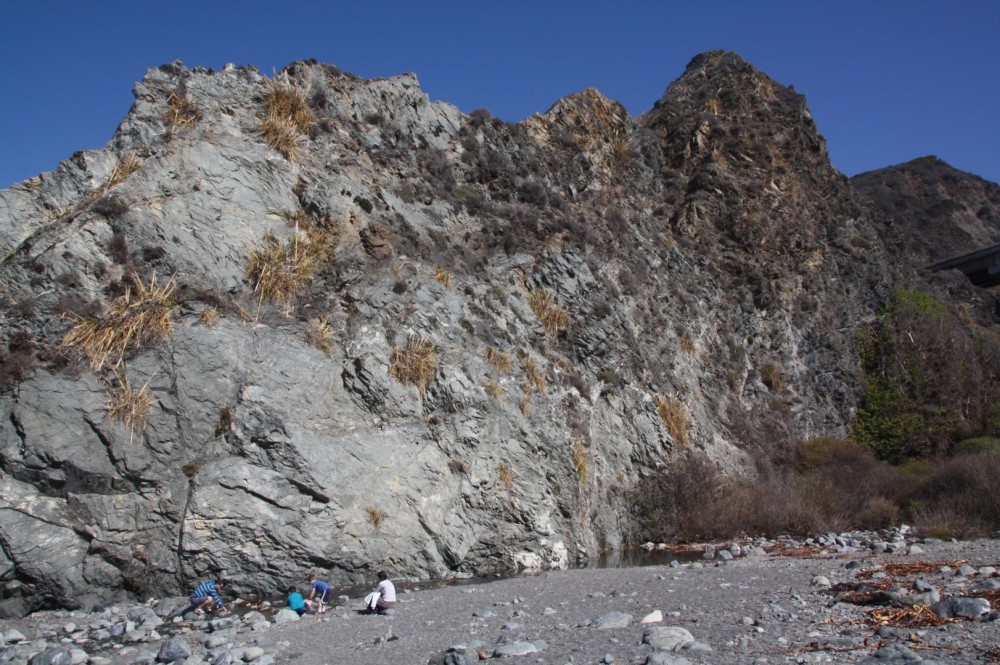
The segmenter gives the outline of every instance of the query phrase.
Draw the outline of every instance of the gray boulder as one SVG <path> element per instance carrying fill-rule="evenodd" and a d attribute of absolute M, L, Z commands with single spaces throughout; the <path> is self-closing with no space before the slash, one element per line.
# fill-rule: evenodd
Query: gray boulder
<path fill-rule="evenodd" d="M 164 663 L 172 663 L 190 657 L 193 653 L 192 649 L 184 639 L 180 637 L 174 637 L 167 640 L 162 644 L 156 657 L 157 662 Z"/>

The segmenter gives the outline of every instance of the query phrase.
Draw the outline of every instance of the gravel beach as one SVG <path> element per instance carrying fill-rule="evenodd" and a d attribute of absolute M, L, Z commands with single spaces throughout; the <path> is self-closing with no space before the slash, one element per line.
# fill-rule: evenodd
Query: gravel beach
<path fill-rule="evenodd" d="M 819 547 L 787 547 L 731 559 L 647 567 L 559 570 L 481 583 L 429 588 L 419 584 L 399 594 L 400 601 L 393 616 L 362 615 L 360 598 L 290 623 L 252 622 L 247 616 L 196 622 L 167 619 L 155 635 L 182 639 L 192 652 L 183 663 L 222 663 L 375 664 L 474 663 L 486 658 L 525 663 L 710 663 L 714 665 L 780 663 L 961 663 L 1000 662 L 1000 628 L 995 599 L 1000 592 L 1000 539 L 960 542 L 921 542 L 892 554 L 863 551 L 840 553 Z M 76 647 L 77 663 L 83 654 L 95 665 L 163 661 L 163 639 L 89 647 L 70 637 L 76 625 L 94 625 L 95 613 L 41 612 L 22 620 L 0 622 L 8 643 L 0 662 L 23 662 L 28 648 L 14 653 L 8 639 L 13 629 L 35 643 L 35 650 Z M 972 599 L 951 609 L 974 616 L 928 623 L 926 617 L 937 617 L 922 604 L 957 598 Z M 874 611 L 890 624 L 879 628 Z M 63 662 L 35 660 L 38 665 Z"/>

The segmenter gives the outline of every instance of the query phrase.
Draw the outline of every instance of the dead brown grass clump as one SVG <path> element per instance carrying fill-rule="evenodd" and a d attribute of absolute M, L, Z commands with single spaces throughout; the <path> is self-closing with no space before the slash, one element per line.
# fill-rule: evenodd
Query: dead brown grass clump
<path fill-rule="evenodd" d="M 421 395 L 425 394 L 428 387 L 435 377 L 439 368 L 436 353 L 432 343 L 426 337 L 409 337 L 404 347 L 396 347 L 393 352 L 388 374 L 403 383 L 416 386 Z"/>
<path fill-rule="evenodd" d="M 654 394 L 653 399 L 656 406 L 657 412 L 671 437 L 677 446 L 682 447 L 686 445 L 688 438 L 688 430 L 690 426 L 690 417 L 682 402 L 673 397 L 658 394 Z"/>
<path fill-rule="evenodd" d="M 782 370 L 779 365 L 773 362 L 769 362 L 762 366 L 760 370 L 761 379 L 765 386 L 775 392 L 779 392 L 784 388 L 785 382 Z"/>
<path fill-rule="evenodd" d="M 133 431 L 143 429 L 150 409 L 152 405 L 152 401 L 147 390 L 148 382 L 139 389 L 133 389 L 126 375 L 122 372 L 117 375 L 118 385 L 113 391 L 107 403 L 108 415 L 110 420 L 121 423 Z"/>
<path fill-rule="evenodd" d="M 504 392 L 503 388 L 499 383 L 495 382 L 487 382 L 483 387 L 485 392 L 490 396 L 495 399 L 499 399 L 503 396 Z"/>
<path fill-rule="evenodd" d="M 219 316 L 218 308 L 210 306 L 202 310 L 199 314 L 199 319 L 202 324 L 208 327 L 213 327 L 218 322 Z"/>
<path fill-rule="evenodd" d="M 536 289 L 529 294 L 529 304 L 532 310 L 541 322 L 547 334 L 554 336 L 568 329 L 569 325 L 569 318 L 568 311 L 556 304 L 552 296 L 547 292 L 541 289 Z"/>
<path fill-rule="evenodd" d="M 167 101 L 167 108 L 164 112 L 161 117 L 163 121 L 171 130 L 175 130 L 200 120 L 203 116 L 201 109 L 191 102 L 184 93 L 171 92 Z"/>
<path fill-rule="evenodd" d="M 498 468 L 498 480 L 505 488 L 510 489 L 512 482 L 512 469 L 507 463 L 501 463 Z"/>
<path fill-rule="evenodd" d="M 85 317 L 74 314 L 68 315 L 76 321 L 62 340 L 62 347 L 72 346 L 81 349 L 88 358 L 90 366 L 94 372 L 98 372 L 109 362 L 115 368 L 121 364 L 127 352 L 140 350 L 143 345 L 168 337 L 172 330 L 171 314 L 178 304 L 171 298 L 176 285 L 173 279 L 161 286 L 157 284 L 155 272 L 149 285 L 144 285 L 136 277 L 134 288 L 129 287 L 123 295 L 113 301 L 108 314 L 100 318 Z"/>
<path fill-rule="evenodd" d="M 142 161 L 140 157 L 134 152 L 130 152 L 119 159 L 109 175 L 108 179 L 100 189 L 99 195 L 103 195 L 116 186 L 124 182 L 141 167 Z"/>
<path fill-rule="evenodd" d="M 509 352 L 502 352 L 498 349 L 494 347 L 488 347 L 485 353 L 485 357 L 488 363 L 500 372 L 504 374 L 510 373 L 513 366 L 512 354 Z"/>
<path fill-rule="evenodd" d="M 446 289 L 450 289 L 452 287 L 454 279 L 452 273 L 440 266 L 436 267 L 434 277 L 436 281 L 443 285 Z"/>
<path fill-rule="evenodd" d="M 264 96 L 264 111 L 261 118 L 260 134 L 269 146 L 276 150 L 290 161 L 299 161 L 301 146 L 305 137 L 305 133 L 316 120 L 307 102 L 305 92 L 293 86 L 286 77 L 276 76 L 267 81 Z"/>
<path fill-rule="evenodd" d="M 282 155 L 291 162 L 297 162 L 301 154 L 301 148 L 304 138 L 293 121 L 285 116 L 273 114 L 265 114 L 261 121 L 260 134 L 268 145 Z"/>
<path fill-rule="evenodd" d="M 277 75 L 270 79 L 266 79 L 265 87 L 266 89 L 263 98 L 265 115 L 274 115 L 286 118 L 301 132 L 306 132 L 315 122 L 314 114 L 309 106 L 305 91 L 294 86 L 288 79 L 286 75 Z"/>
<path fill-rule="evenodd" d="M 305 339 L 308 344 L 320 350 L 327 355 L 331 352 L 333 343 L 333 333 L 330 327 L 328 315 L 321 317 L 310 319 L 305 334 Z"/>
<path fill-rule="evenodd" d="M 386 513 L 378 507 L 371 506 L 366 509 L 366 519 L 371 526 L 377 531 L 381 530 L 386 518 Z"/>
<path fill-rule="evenodd" d="M 525 357 L 522 362 L 528 388 L 525 392 L 536 392 L 540 394 L 545 393 L 547 386 L 547 382 L 544 373 L 536 361 L 529 357 Z"/>
<path fill-rule="evenodd" d="M 254 285 L 254 291 L 259 299 L 287 305 L 293 298 L 309 281 L 316 257 L 315 252 L 308 241 L 297 233 L 284 245 L 272 233 L 266 233 L 260 246 L 256 246 L 252 249 L 245 273 L 247 277 Z"/>

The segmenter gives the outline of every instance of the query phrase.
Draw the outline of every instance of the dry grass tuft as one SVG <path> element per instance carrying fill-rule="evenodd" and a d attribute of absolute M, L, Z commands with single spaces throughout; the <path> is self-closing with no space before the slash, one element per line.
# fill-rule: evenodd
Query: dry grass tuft
<path fill-rule="evenodd" d="M 544 373 L 536 362 L 531 357 L 525 357 L 522 362 L 526 378 L 526 384 L 530 386 L 530 390 L 541 394 L 545 393 L 547 386 L 547 382 Z"/>
<path fill-rule="evenodd" d="M 416 386 L 421 394 L 425 394 L 428 387 L 438 372 L 439 366 L 433 345 L 428 338 L 410 336 L 404 347 L 395 347 L 389 369 L 389 375 L 403 383 Z"/>
<path fill-rule="evenodd" d="M 696 348 L 690 336 L 685 333 L 680 337 L 679 342 L 681 348 L 689 355 L 694 355 L 696 351 Z"/>
<path fill-rule="evenodd" d="M 467 475 L 469 472 L 469 465 L 465 460 L 457 456 L 451 456 L 448 461 L 448 467 L 451 473 Z"/>
<path fill-rule="evenodd" d="M 118 386 L 112 393 L 107 403 L 108 416 L 111 421 L 121 423 L 132 431 L 143 430 L 152 402 L 147 389 L 148 383 L 137 389 L 133 389 L 127 377 L 122 371 L 116 375 Z"/>
<path fill-rule="evenodd" d="M 315 117 L 308 103 L 305 91 L 294 86 L 288 79 L 286 75 L 277 75 L 270 79 L 267 79 L 265 85 L 266 89 L 263 97 L 265 115 L 273 115 L 286 118 L 301 132 L 306 132 L 315 122 Z"/>
<path fill-rule="evenodd" d="M 512 354 L 509 352 L 502 352 L 498 349 L 494 347 L 487 347 L 485 354 L 485 358 L 487 362 L 501 373 L 506 374 L 511 372 L 513 365 Z"/>
<path fill-rule="evenodd" d="M 384 523 L 386 516 L 386 514 L 381 508 L 371 506 L 366 509 L 366 519 L 371 526 L 377 531 L 380 530 Z"/>
<path fill-rule="evenodd" d="M 440 266 L 436 266 L 434 279 L 441 284 L 447 289 L 451 289 L 454 281 L 452 273 Z"/>
<path fill-rule="evenodd" d="M 501 463 L 498 468 L 498 480 L 505 488 L 510 489 L 512 482 L 512 469 L 507 463 Z"/>
<path fill-rule="evenodd" d="M 568 329 L 569 325 L 569 316 L 567 310 L 557 305 L 551 295 L 542 289 L 536 289 L 529 294 L 529 304 L 532 310 L 541 322 L 547 334 L 554 336 Z"/>
<path fill-rule="evenodd" d="M 308 344 L 320 350 L 325 354 L 329 355 L 332 349 L 333 341 L 333 333 L 330 327 L 328 315 L 321 317 L 310 319 L 305 334 L 305 339 Z"/>
<path fill-rule="evenodd" d="M 283 116 L 270 113 L 262 117 L 259 133 L 270 147 L 278 152 L 291 162 L 297 162 L 301 154 L 301 147 L 305 138 L 292 119 Z"/>
<path fill-rule="evenodd" d="M 99 194 L 101 196 L 108 192 L 112 188 L 124 182 L 142 166 L 142 160 L 135 152 L 129 152 L 120 159 L 112 170 L 107 180 L 100 189 Z"/>
<path fill-rule="evenodd" d="M 172 92 L 169 96 L 167 102 L 167 108 L 162 115 L 161 118 L 170 130 L 176 130 L 202 119 L 203 115 L 202 111 L 182 93 Z"/>
<path fill-rule="evenodd" d="M 496 382 L 487 382 L 483 387 L 485 392 L 490 396 L 495 399 L 500 399 L 504 395 L 504 391 L 500 384 Z"/>
<path fill-rule="evenodd" d="M 780 367 L 775 362 L 769 362 L 759 369 L 762 381 L 769 389 L 775 392 L 780 392 L 784 387 L 785 383 L 783 373 Z"/>
<path fill-rule="evenodd" d="M 209 306 L 202 310 L 199 314 L 199 319 L 202 324 L 208 327 L 212 327 L 219 321 L 219 313 L 217 308 Z"/>
<path fill-rule="evenodd" d="M 316 259 L 316 254 L 311 244 L 298 233 L 284 245 L 272 233 L 266 233 L 260 246 L 255 246 L 252 250 L 245 274 L 254 285 L 254 291 L 260 299 L 287 305 L 300 290 L 307 284 Z"/>
<path fill-rule="evenodd" d="M 292 85 L 285 76 L 276 76 L 266 81 L 264 97 L 264 111 L 261 117 L 261 127 L 259 132 L 269 146 L 281 153 L 287 159 L 294 162 L 298 160 L 305 133 L 316 120 L 307 102 L 305 92 Z"/>
<path fill-rule="evenodd" d="M 135 279 L 135 289 L 130 288 L 112 303 L 108 314 L 100 318 L 86 317 L 74 314 L 68 315 L 76 320 L 62 341 L 62 346 L 73 346 L 82 350 L 88 358 L 90 366 L 95 373 L 100 371 L 109 361 L 114 368 L 120 366 L 128 350 L 139 350 L 145 344 L 163 339 L 169 336 L 172 330 L 171 314 L 178 304 L 171 299 L 175 286 L 173 278 L 162 286 L 157 285 L 155 272 L 148 287 Z"/>
<path fill-rule="evenodd" d="M 675 398 L 655 393 L 653 397 L 657 412 L 671 437 L 678 447 L 682 447 L 686 445 L 688 438 L 688 430 L 690 426 L 690 418 L 687 410 L 681 402 Z"/>

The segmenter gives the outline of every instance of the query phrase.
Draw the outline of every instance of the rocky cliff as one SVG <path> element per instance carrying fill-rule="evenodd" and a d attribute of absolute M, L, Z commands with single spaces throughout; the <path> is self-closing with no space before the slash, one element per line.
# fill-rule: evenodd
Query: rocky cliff
<path fill-rule="evenodd" d="M 367 582 L 378 568 L 413 577 L 567 565 L 629 540 L 628 492 L 681 454 L 704 454 L 732 473 L 749 473 L 753 454 L 787 439 L 848 433 L 861 386 L 854 331 L 874 317 L 897 284 L 922 277 L 906 249 L 912 237 L 832 167 L 804 99 L 729 52 L 698 55 L 649 112 L 636 118 L 594 89 L 560 100 L 546 113 L 513 125 L 427 99 L 413 75 L 366 81 L 316 62 L 297 62 L 270 80 L 251 67 L 188 70 L 178 62 L 152 70 L 136 87 L 133 107 L 105 149 L 78 153 L 52 171 L 0 192 L 0 285 L 3 355 L 0 402 L 0 570 L 8 581 L 7 614 L 47 605 L 93 605 L 123 593 L 184 593 L 197 577 L 221 572 L 243 593 L 266 593 L 319 569 L 335 583 Z M 996 216 L 976 218 L 996 234 Z"/>

